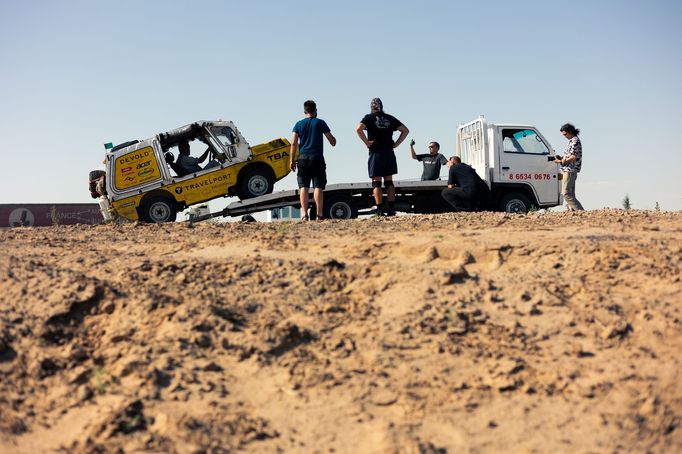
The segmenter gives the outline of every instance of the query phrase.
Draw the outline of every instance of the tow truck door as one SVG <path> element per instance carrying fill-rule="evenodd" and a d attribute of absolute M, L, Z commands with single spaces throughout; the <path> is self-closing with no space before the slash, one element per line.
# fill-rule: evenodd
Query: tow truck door
<path fill-rule="evenodd" d="M 528 126 L 501 126 L 496 127 L 496 144 L 499 165 L 495 171 L 496 180 L 501 183 L 515 183 L 528 184 L 533 188 L 539 204 L 559 204 L 559 196 L 558 165 L 547 158 L 556 155 L 548 143 L 535 128 Z"/>

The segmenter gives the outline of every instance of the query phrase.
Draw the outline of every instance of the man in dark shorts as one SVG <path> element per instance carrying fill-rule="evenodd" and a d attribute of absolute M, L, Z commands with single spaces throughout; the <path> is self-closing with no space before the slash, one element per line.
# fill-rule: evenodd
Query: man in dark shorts
<path fill-rule="evenodd" d="M 290 169 L 295 172 L 298 166 L 297 178 L 301 205 L 301 220 L 308 220 L 309 196 L 309 188 L 312 180 L 314 188 L 314 197 L 316 208 L 317 220 L 323 219 L 323 191 L 327 184 L 326 171 L 326 165 L 323 154 L 323 135 L 327 138 L 331 146 L 336 146 L 336 141 L 325 121 L 317 118 L 317 110 L 315 101 L 309 100 L 304 102 L 304 110 L 305 118 L 299 121 L 294 125 L 290 152 Z M 294 160 L 298 150 L 299 152 L 298 162 Z"/>
<path fill-rule="evenodd" d="M 454 209 L 454 211 L 471 211 L 477 209 L 486 209 L 490 191 L 485 182 L 476 172 L 473 168 L 466 164 L 461 163 L 461 159 L 457 156 L 452 156 L 447 163 L 449 169 L 448 188 L 441 191 L 442 196 Z"/>
<path fill-rule="evenodd" d="M 395 189 L 393 183 L 392 176 L 397 173 L 397 164 L 394 151 L 407 137 L 409 130 L 396 118 L 383 112 L 383 106 L 380 98 L 373 98 L 370 105 L 371 112 L 364 116 L 356 128 L 357 134 L 369 150 L 368 168 L 369 176 L 372 180 L 373 193 L 377 209 L 377 215 L 395 216 Z M 388 206 L 385 210 L 383 205 L 382 178 L 388 197 Z M 393 138 L 393 131 L 400 131 L 400 135 L 394 143 Z"/>
<path fill-rule="evenodd" d="M 421 178 L 422 181 L 438 180 L 440 176 L 441 165 L 446 165 L 448 160 L 441 154 L 439 152 L 440 147 L 439 143 L 434 141 L 430 142 L 428 146 L 429 152 L 428 154 L 416 154 L 414 147 L 414 139 L 410 143 L 411 158 L 417 160 L 423 163 L 423 172 Z"/>

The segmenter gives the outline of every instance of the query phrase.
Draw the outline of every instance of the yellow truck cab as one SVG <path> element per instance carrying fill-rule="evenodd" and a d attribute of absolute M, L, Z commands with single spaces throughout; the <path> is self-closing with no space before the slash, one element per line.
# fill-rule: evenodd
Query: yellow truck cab
<path fill-rule="evenodd" d="M 118 217 L 149 222 L 169 222 L 175 220 L 178 212 L 190 206 L 220 197 L 237 196 L 243 200 L 271 193 L 275 182 L 283 178 L 290 172 L 289 163 L 290 143 L 284 137 L 251 147 L 231 121 L 199 121 L 155 136 L 146 140 L 126 142 L 108 150 L 105 157 L 105 171 L 90 172 L 90 191 L 93 198 L 98 198 L 105 220 L 110 220 Z M 208 159 L 200 166 L 195 164 L 189 174 L 186 165 L 181 165 L 180 148 L 188 147 L 190 142 L 196 150 L 200 145 Z"/>

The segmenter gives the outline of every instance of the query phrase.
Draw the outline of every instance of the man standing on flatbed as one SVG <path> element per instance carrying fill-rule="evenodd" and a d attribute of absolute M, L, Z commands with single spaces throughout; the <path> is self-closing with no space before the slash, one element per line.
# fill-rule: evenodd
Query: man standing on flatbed
<path fill-rule="evenodd" d="M 394 151 L 407 137 L 409 130 L 396 118 L 388 114 L 384 113 L 382 101 L 378 98 L 373 98 L 370 105 L 371 112 L 364 116 L 356 128 L 356 132 L 369 151 L 368 168 L 369 177 L 372 179 L 373 194 L 377 208 L 377 215 L 395 216 L 395 189 L 392 179 L 393 175 L 397 173 L 397 163 Z M 388 197 L 388 206 L 386 210 L 383 206 L 382 178 Z M 400 135 L 394 143 L 392 136 L 394 131 L 400 131 Z"/>
<path fill-rule="evenodd" d="M 411 158 L 417 160 L 423 163 L 423 172 L 421 178 L 422 181 L 438 180 L 440 176 L 441 165 L 446 165 L 448 160 L 441 154 L 439 152 L 440 147 L 439 143 L 434 141 L 430 142 L 428 146 L 429 152 L 428 154 L 416 154 L 414 147 L 415 143 L 413 139 L 410 143 Z"/>
<path fill-rule="evenodd" d="M 309 188 L 312 180 L 314 188 L 314 197 L 316 208 L 317 220 L 323 220 L 323 191 L 327 184 L 326 171 L 326 165 L 323 154 L 323 135 L 327 138 L 331 146 L 336 146 L 336 141 L 325 121 L 317 118 L 316 102 L 309 100 L 304 102 L 304 110 L 305 118 L 297 122 L 293 129 L 290 152 L 290 167 L 293 172 L 298 167 L 297 177 L 301 207 L 301 220 L 308 220 L 309 194 Z M 294 161 L 297 149 L 300 151 L 298 162 Z"/>

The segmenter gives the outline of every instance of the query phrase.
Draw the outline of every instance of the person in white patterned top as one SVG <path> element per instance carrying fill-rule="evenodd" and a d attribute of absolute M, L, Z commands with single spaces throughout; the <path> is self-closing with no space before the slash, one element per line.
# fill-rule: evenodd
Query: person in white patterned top
<path fill-rule="evenodd" d="M 560 131 L 565 138 L 569 140 L 565 155 L 559 159 L 554 160 L 561 165 L 560 169 L 563 175 L 562 184 L 562 192 L 569 211 L 583 211 L 584 208 L 575 196 L 575 183 L 582 166 L 582 145 L 579 136 L 580 130 L 570 123 L 567 123 L 561 126 Z"/>

